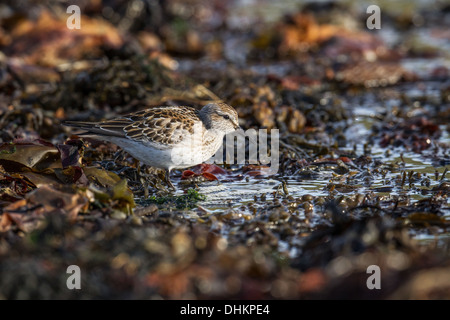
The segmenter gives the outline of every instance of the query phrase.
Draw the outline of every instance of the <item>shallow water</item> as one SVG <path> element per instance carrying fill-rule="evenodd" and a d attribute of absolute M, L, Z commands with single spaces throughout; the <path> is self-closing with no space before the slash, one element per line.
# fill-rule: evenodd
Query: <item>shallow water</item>
<path fill-rule="evenodd" d="M 306 194 L 315 197 L 327 197 L 331 193 L 326 187 L 336 175 L 330 166 L 323 166 L 314 179 L 301 179 L 295 176 L 277 176 L 260 178 L 250 177 L 239 181 L 207 182 L 199 184 L 199 193 L 206 195 L 207 199 L 199 203 L 203 210 L 213 215 L 229 211 L 237 212 L 237 217 L 252 216 L 252 212 L 248 207 L 249 203 L 258 208 L 268 204 L 274 199 L 274 192 L 279 200 L 286 198 L 282 186 L 282 180 L 286 181 L 289 196 L 296 200 Z M 348 192 L 338 194 L 349 197 L 357 193 L 362 195 L 372 192 L 378 196 L 407 195 L 412 203 L 431 197 L 431 192 L 422 192 L 422 189 L 429 190 L 442 182 L 435 179 L 435 171 L 439 172 L 439 179 L 445 170 L 445 166 L 436 166 L 431 156 L 431 148 L 426 150 L 421 154 L 408 151 L 403 147 L 397 147 L 381 148 L 376 141 L 370 148 L 370 156 L 386 165 L 404 163 L 396 170 L 388 172 L 384 178 L 379 175 L 373 175 L 368 183 L 356 181 L 356 189 Z M 372 126 L 377 122 L 377 115 L 391 112 L 393 106 L 397 105 L 398 101 L 394 99 L 378 102 L 369 90 L 359 105 L 350 99 L 342 103 L 352 114 L 351 120 L 347 120 L 347 128 L 345 132 L 348 138 L 348 146 L 356 146 L 355 153 L 359 156 L 364 155 L 363 145 L 370 138 Z M 434 243 L 440 246 L 446 245 L 449 234 L 443 230 L 438 230 L 435 234 L 431 234 L 427 228 L 411 230 L 411 235 L 421 243 Z M 430 187 L 424 187 L 418 183 L 413 187 L 401 187 L 394 182 L 405 170 L 408 174 L 411 171 L 418 172 L 430 178 Z M 437 94 L 438 90 L 432 82 L 426 82 L 419 92 L 415 87 L 397 87 L 414 101 L 414 98 Z M 286 243 L 280 240 L 279 249 L 294 256 L 298 253 L 295 248 L 291 247 Z M 442 136 L 436 141 L 450 145 L 450 136 L 445 126 L 441 125 Z M 299 207 L 294 211 L 297 216 L 304 217 L 304 209 Z M 443 208 L 444 214 L 444 219 L 450 219 L 450 210 Z M 221 234 L 226 235 L 230 230 L 230 226 L 221 228 Z M 245 219 L 237 219 L 233 222 L 234 226 L 244 223 Z M 319 208 L 315 206 L 313 215 L 320 216 Z M 378 186 L 391 188 L 386 190 L 377 191 Z M 266 202 L 260 201 L 262 194 L 266 194 Z M 446 173 L 447 181 L 450 173 Z M 314 225 L 314 217 L 310 224 Z M 176 192 L 181 195 L 182 190 Z M 450 204 L 450 198 L 446 203 Z M 386 153 L 387 148 L 390 152 Z"/>
<path fill-rule="evenodd" d="M 329 193 L 324 188 L 332 177 L 332 170 L 319 171 L 318 177 L 313 180 L 299 180 L 294 177 L 275 177 L 263 179 L 250 178 L 248 182 L 244 180 L 238 181 L 225 182 L 218 184 L 214 182 L 200 184 L 200 193 L 207 195 L 207 200 L 203 205 L 211 209 L 222 209 L 229 206 L 230 201 L 234 207 L 253 200 L 255 195 L 270 194 L 277 191 L 284 179 L 287 183 L 289 195 L 295 198 L 307 194 L 315 196 L 325 196 Z M 381 161 L 386 164 L 395 164 L 404 161 L 404 165 L 400 170 L 418 172 L 430 176 L 430 188 L 439 185 L 439 181 L 435 180 L 434 176 L 436 171 L 442 176 L 446 166 L 435 166 L 433 159 L 428 156 L 430 152 L 426 150 L 421 154 L 406 150 L 402 147 L 394 148 L 387 154 L 385 149 L 375 143 L 371 148 L 371 157 Z M 363 146 L 371 133 L 371 129 L 375 122 L 374 118 L 378 113 L 389 112 L 390 106 L 396 101 L 383 101 L 384 106 L 360 105 L 353 107 L 351 103 L 346 104 L 352 113 L 353 119 L 346 132 L 350 146 L 352 142 L 352 136 L 356 146 L 356 152 L 358 156 L 364 154 Z M 391 178 L 388 173 L 385 179 L 375 176 L 369 187 L 361 187 L 358 192 L 363 193 L 371 190 L 376 187 L 385 186 L 384 181 Z M 446 144 L 450 144 L 450 135 L 445 126 L 441 125 L 442 136 L 436 141 Z M 415 200 L 426 199 L 429 195 L 416 194 L 411 192 L 411 196 Z M 426 94 L 432 94 L 435 89 L 432 85 L 426 90 Z M 410 89 L 407 93 L 409 97 L 414 98 L 416 92 Z M 369 105 L 373 98 L 369 97 L 366 101 Z M 391 173 L 391 175 L 398 175 L 399 173 Z M 399 194 L 394 191 L 390 194 Z"/>
<path fill-rule="evenodd" d="M 330 195 L 330 191 L 326 188 L 336 175 L 330 165 L 321 167 L 314 179 L 302 179 L 296 176 L 279 176 L 260 178 L 251 177 L 239 181 L 207 182 L 199 184 L 199 193 L 206 195 L 207 199 L 198 204 L 210 214 L 219 214 L 232 209 L 240 215 L 253 215 L 247 205 L 261 206 L 266 205 L 260 199 L 264 193 L 268 202 L 273 201 L 275 192 L 279 200 L 285 197 L 282 187 L 282 181 L 286 182 L 289 197 L 296 199 L 308 194 L 314 197 L 325 197 Z M 356 193 L 363 194 L 371 193 L 381 196 L 407 195 L 412 203 L 431 197 L 431 192 L 425 192 L 441 183 L 434 178 L 437 171 L 440 179 L 445 169 L 445 165 L 437 165 L 431 156 L 433 147 L 419 154 L 401 147 L 381 148 L 376 140 L 370 147 L 370 157 L 387 165 L 400 165 L 397 170 L 389 171 L 384 178 L 379 174 L 372 175 L 368 182 L 356 181 L 356 189 L 346 193 L 332 192 L 348 197 Z M 357 157 L 365 154 L 364 145 L 370 138 L 373 126 L 379 122 L 378 115 L 391 114 L 395 108 L 400 108 L 405 103 L 399 98 L 390 98 L 381 100 L 375 89 L 368 89 L 354 97 L 338 96 L 342 104 L 352 116 L 345 122 L 334 124 L 345 128 L 348 152 L 352 152 L 354 144 Z M 412 105 L 407 106 L 408 116 L 413 117 L 434 107 L 421 102 L 421 98 L 426 97 L 426 101 L 439 101 L 442 89 L 444 85 L 442 81 L 434 81 L 431 76 L 433 70 L 440 68 L 450 69 L 450 57 L 445 54 L 431 58 L 404 59 L 401 63 L 403 68 L 417 75 L 420 81 L 392 86 L 390 90 L 401 93 L 411 101 Z M 242 0 L 237 2 L 230 8 L 232 20 L 227 22 L 230 29 L 245 28 L 246 24 L 258 23 L 262 19 L 268 22 L 278 21 L 283 14 L 297 8 L 300 4 L 311 1 L 292 0 L 283 2 L 279 5 L 271 1 L 260 1 Z M 288 61 L 274 61 L 269 64 L 257 63 L 248 63 L 245 58 L 248 53 L 246 35 L 234 35 L 224 42 L 225 55 L 230 63 L 244 66 L 248 70 L 263 77 L 272 74 L 281 78 L 288 74 L 293 65 Z M 421 27 L 407 35 L 412 38 L 419 44 L 437 48 L 442 52 L 449 52 L 449 42 L 435 34 L 433 29 Z M 377 4 L 387 9 L 392 14 L 402 14 L 416 7 L 422 8 L 430 5 L 428 1 L 383 1 L 364 1 L 359 3 L 361 11 L 371 4 Z M 230 66 L 225 60 L 209 62 L 204 60 L 196 62 L 188 58 L 178 60 L 179 71 L 188 73 L 200 65 L 216 70 L 223 70 Z M 430 178 L 430 185 L 425 188 L 418 183 L 413 187 L 400 187 L 395 181 L 402 173 L 417 172 Z M 425 228 L 421 230 L 411 230 L 412 236 L 423 243 L 433 241 L 442 244 L 450 235 L 442 230 L 432 236 Z M 390 47 L 402 41 L 405 35 L 387 24 L 377 33 Z M 436 141 L 450 146 L 450 136 L 445 125 L 441 125 L 442 136 Z M 280 241 L 280 250 L 287 251 L 291 250 L 287 243 Z M 443 208 L 445 219 L 450 219 L 450 210 Z M 304 215 L 304 209 L 300 208 L 295 212 L 300 216 Z M 226 234 L 230 229 L 224 228 L 221 233 Z M 184 190 L 178 190 L 176 194 L 182 194 Z M 237 219 L 236 224 L 245 222 Z M 382 191 L 375 188 L 385 187 Z M 315 215 L 321 213 L 314 210 Z M 450 175 L 447 172 L 446 181 Z M 437 156 L 442 159 L 443 154 Z M 290 254 L 295 254 L 295 249 Z"/>

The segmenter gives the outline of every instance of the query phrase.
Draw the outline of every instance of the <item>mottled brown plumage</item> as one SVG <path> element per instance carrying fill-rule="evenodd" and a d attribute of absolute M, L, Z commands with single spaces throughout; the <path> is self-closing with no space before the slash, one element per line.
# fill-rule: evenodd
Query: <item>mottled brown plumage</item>
<path fill-rule="evenodd" d="M 186 131 L 192 134 L 194 125 L 196 121 L 200 121 L 199 112 L 195 108 L 185 107 L 174 106 L 170 107 L 157 107 L 141 111 L 111 120 L 98 123 L 96 127 L 103 130 L 104 134 L 109 134 L 106 132 L 111 132 L 136 141 L 151 141 L 160 144 L 168 145 L 168 146 L 177 144 L 182 141 L 183 137 L 181 133 Z"/>
<path fill-rule="evenodd" d="M 200 110 L 191 107 L 181 106 L 157 107 L 151 108 L 97 123 L 65 121 L 65 125 L 74 127 L 85 131 L 83 135 L 93 136 L 117 144 L 137 159 L 149 165 L 167 170 L 169 174 L 172 168 L 184 168 L 198 164 L 207 160 L 217 151 L 221 144 L 224 135 L 239 128 L 237 112 L 230 106 L 224 103 L 212 103 L 205 106 Z"/>

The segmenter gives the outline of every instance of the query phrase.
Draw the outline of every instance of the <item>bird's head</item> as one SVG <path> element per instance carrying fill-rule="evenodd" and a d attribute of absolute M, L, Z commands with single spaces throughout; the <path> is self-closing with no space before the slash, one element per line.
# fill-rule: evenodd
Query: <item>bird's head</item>
<path fill-rule="evenodd" d="M 204 122 L 207 129 L 212 130 L 217 130 L 226 134 L 230 133 L 241 128 L 238 123 L 238 115 L 235 109 L 227 104 L 223 103 L 211 103 L 206 105 L 201 109 L 200 114 Z"/>

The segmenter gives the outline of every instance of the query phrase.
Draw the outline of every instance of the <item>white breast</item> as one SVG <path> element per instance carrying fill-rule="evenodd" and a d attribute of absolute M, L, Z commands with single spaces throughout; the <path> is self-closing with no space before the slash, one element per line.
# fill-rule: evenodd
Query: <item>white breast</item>
<path fill-rule="evenodd" d="M 151 166 L 164 169 L 182 169 L 200 164 L 212 157 L 221 145 L 223 140 L 223 135 L 217 132 L 209 131 L 200 126 L 194 129 L 194 135 L 187 132 L 182 133 L 185 137 L 179 144 L 169 147 L 149 142 L 135 141 L 128 139 L 110 137 L 109 140 L 122 148 L 135 158 L 144 163 Z"/>
<path fill-rule="evenodd" d="M 193 134 L 189 135 L 179 144 L 174 147 L 171 151 L 171 157 L 173 165 L 173 168 L 187 168 L 204 162 L 213 156 L 220 146 L 223 140 L 223 134 L 202 129 L 197 135 L 195 129 Z"/>

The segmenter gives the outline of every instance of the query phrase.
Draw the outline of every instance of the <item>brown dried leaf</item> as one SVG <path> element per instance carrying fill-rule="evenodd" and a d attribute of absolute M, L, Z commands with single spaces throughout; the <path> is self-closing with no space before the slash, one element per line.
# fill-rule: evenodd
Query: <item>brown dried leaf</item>
<path fill-rule="evenodd" d="M 62 168 L 60 154 L 57 148 L 51 146 L 47 146 L 36 144 L 4 144 L 0 146 L 0 164 L 9 172 L 21 172 L 23 168 L 27 168 L 41 170 L 52 168 Z"/>
<path fill-rule="evenodd" d="M 12 224 L 13 226 L 14 222 L 14 221 L 8 213 L 4 212 L 1 217 L 0 222 L 0 232 L 5 232 L 9 230 Z"/>
<path fill-rule="evenodd" d="M 45 185 L 27 194 L 26 198 L 30 203 L 42 205 L 46 213 L 47 212 L 51 212 L 56 209 L 60 209 L 62 213 L 67 214 L 69 220 L 74 221 L 76 218 L 80 210 L 85 207 L 88 202 L 88 198 L 79 193 L 73 193 L 63 192 L 46 185 Z"/>
<path fill-rule="evenodd" d="M 14 56 L 23 58 L 26 63 L 50 66 L 58 65 L 68 61 L 79 60 L 83 58 L 86 53 L 93 55 L 99 55 L 102 47 L 118 48 L 123 42 L 122 38 L 117 29 L 106 21 L 99 19 L 93 19 L 84 15 L 81 17 L 82 21 L 82 28 L 77 30 L 67 29 L 66 22 L 67 17 L 62 16 L 58 17 L 50 13 L 46 10 L 42 10 L 36 21 L 28 20 L 21 20 L 13 28 L 11 32 L 11 44 L 4 49 L 8 56 Z"/>
<path fill-rule="evenodd" d="M 45 185 L 56 186 L 62 183 L 61 182 L 61 181 L 57 179 L 54 175 L 32 172 L 24 172 L 20 174 L 23 175 L 23 176 L 37 187 L 39 187 Z"/>
<path fill-rule="evenodd" d="M 16 202 L 12 203 L 3 209 L 3 215 L 8 217 L 2 217 L 2 221 L 1 224 L 4 231 L 9 230 L 14 223 L 20 229 L 25 232 L 28 232 L 38 227 L 41 223 L 43 219 L 43 210 L 42 206 L 37 206 L 28 202 L 27 198 Z"/>
<path fill-rule="evenodd" d="M 292 17 L 292 23 L 283 25 L 280 27 L 282 36 L 282 42 L 280 46 L 280 50 L 282 53 L 297 52 L 304 52 L 309 50 L 312 46 L 320 44 L 328 40 L 332 37 L 342 32 L 343 28 L 332 25 L 325 24 L 321 25 L 318 24 L 313 16 L 309 14 L 300 13 Z"/>
<path fill-rule="evenodd" d="M 93 167 L 84 167 L 83 170 L 86 176 L 89 180 L 89 181 L 97 183 L 104 187 L 113 187 L 118 183 L 122 180 L 121 179 L 118 175 L 113 172 L 100 169 Z"/>

